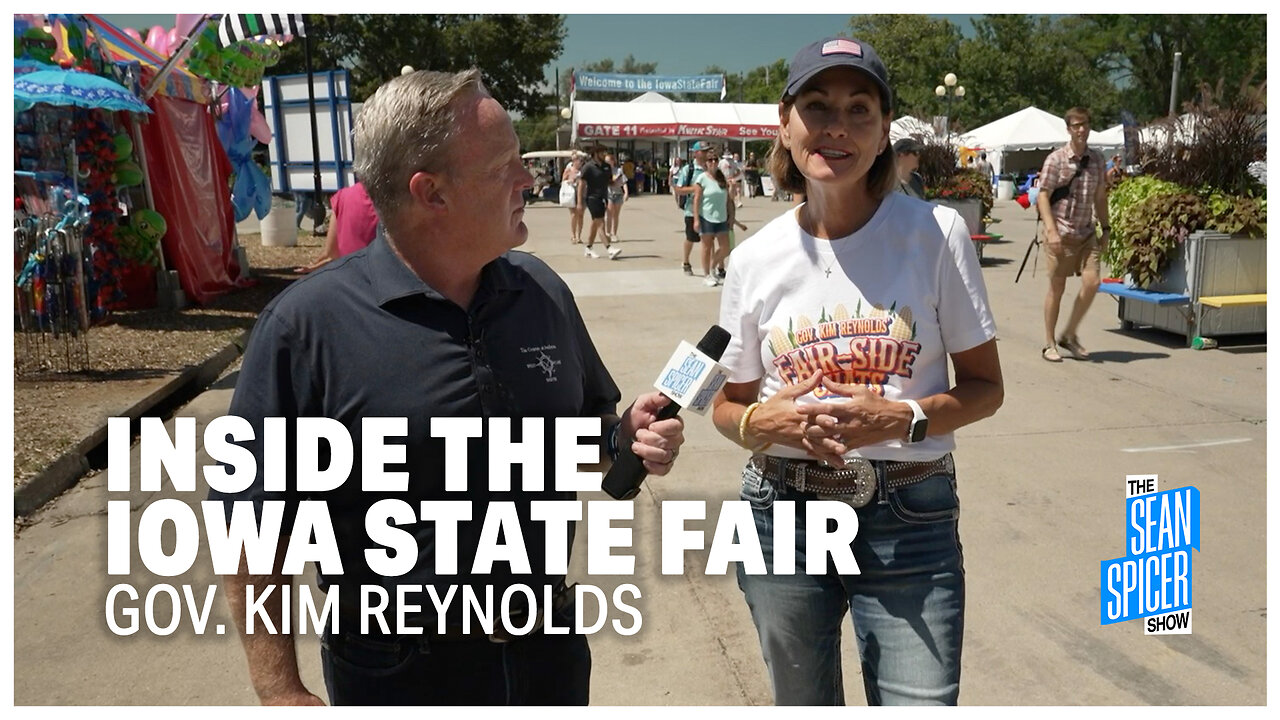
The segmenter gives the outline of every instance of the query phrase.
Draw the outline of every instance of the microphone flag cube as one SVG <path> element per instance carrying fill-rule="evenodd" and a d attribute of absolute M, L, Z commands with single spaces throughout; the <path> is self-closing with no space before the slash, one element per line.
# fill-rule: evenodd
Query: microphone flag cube
<path fill-rule="evenodd" d="M 684 409 L 704 416 L 715 395 L 728 379 L 727 370 L 712 358 L 687 341 L 682 341 L 653 386 Z"/>

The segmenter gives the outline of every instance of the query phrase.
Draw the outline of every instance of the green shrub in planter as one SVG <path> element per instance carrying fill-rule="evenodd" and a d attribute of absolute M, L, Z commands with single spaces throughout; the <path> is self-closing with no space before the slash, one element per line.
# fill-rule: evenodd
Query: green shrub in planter
<path fill-rule="evenodd" d="M 1112 239 L 1102 258 L 1115 277 L 1130 276 L 1138 287 L 1147 287 L 1163 275 L 1189 235 L 1197 230 L 1207 229 L 1230 234 L 1256 237 L 1265 235 L 1265 199 L 1228 194 L 1207 188 L 1195 191 L 1173 183 L 1146 176 L 1123 180 L 1111 193 L 1108 200 L 1112 227 Z"/>
<path fill-rule="evenodd" d="M 1266 197 L 1232 195 L 1214 190 L 1201 193 L 1209 211 L 1211 228 L 1226 234 L 1256 237 L 1266 236 Z"/>
<path fill-rule="evenodd" d="M 1124 244 L 1117 243 L 1116 267 L 1120 273 L 1129 275 L 1138 287 L 1146 288 L 1161 277 L 1168 267 L 1172 258 L 1191 233 L 1208 225 L 1209 213 L 1204 201 L 1194 193 L 1181 192 L 1168 194 L 1155 194 L 1142 201 L 1129 210 L 1130 228 Z"/>
<path fill-rule="evenodd" d="M 989 177 L 975 168 L 963 168 L 959 166 L 959 149 L 948 140 L 942 139 L 932 139 L 924 142 L 919 154 L 919 165 L 917 169 L 925 186 L 925 199 L 956 201 L 976 198 L 981 201 L 981 217 L 988 217 L 993 206 L 994 198 Z"/>
<path fill-rule="evenodd" d="M 1128 266 L 1133 254 L 1129 248 L 1135 234 L 1142 230 L 1142 224 L 1135 219 L 1137 208 L 1148 199 L 1155 196 L 1189 192 L 1187 188 L 1149 176 L 1137 176 L 1123 179 L 1108 195 L 1109 216 L 1111 225 L 1111 241 L 1100 259 L 1109 267 L 1111 276 L 1122 277 L 1128 272 Z"/>
<path fill-rule="evenodd" d="M 955 173 L 932 185 L 926 184 L 925 198 L 929 200 L 951 200 L 980 199 L 982 207 L 982 217 L 990 215 L 994 199 L 990 181 L 985 174 L 975 169 L 958 169 Z"/>

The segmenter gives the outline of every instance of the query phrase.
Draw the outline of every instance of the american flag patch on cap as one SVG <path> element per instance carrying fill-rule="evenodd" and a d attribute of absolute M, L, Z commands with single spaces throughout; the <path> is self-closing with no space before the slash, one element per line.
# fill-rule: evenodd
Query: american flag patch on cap
<path fill-rule="evenodd" d="M 821 52 L 823 56 L 834 54 L 848 54 L 861 57 L 863 53 L 859 44 L 851 40 L 842 38 L 825 42 L 822 47 Z"/>

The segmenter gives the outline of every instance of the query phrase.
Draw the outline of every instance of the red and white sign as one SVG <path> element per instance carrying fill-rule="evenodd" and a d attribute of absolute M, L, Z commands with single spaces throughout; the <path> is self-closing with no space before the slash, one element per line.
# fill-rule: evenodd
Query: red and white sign
<path fill-rule="evenodd" d="M 577 136 L 583 138 L 653 138 L 657 137 L 686 138 L 763 139 L 771 139 L 777 136 L 778 129 L 777 125 L 740 125 L 666 123 L 644 124 L 615 124 L 579 123 L 576 132 Z"/>

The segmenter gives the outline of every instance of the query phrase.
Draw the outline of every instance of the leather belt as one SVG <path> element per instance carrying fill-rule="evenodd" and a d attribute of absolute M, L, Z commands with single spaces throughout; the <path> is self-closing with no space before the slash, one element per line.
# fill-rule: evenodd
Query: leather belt
<path fill-rule="evenodd" d="M 814 461 L 792 459 L 766 455 L 754 455 L 749 462 L 768 479 L 781 479 L 786 485 L 802 492 L 839 496 L 855 508 L 865 506 L 877 492 L 877 467 L 882 468 L 885 487 L 890 490 L 906 487 L 938 474 L 954 474 L 954 464 L 951 454 L 935 460 L 918 462 L 869 460 L 864 458 L 846 458 L 846 468 L 840 469 Z"/>

